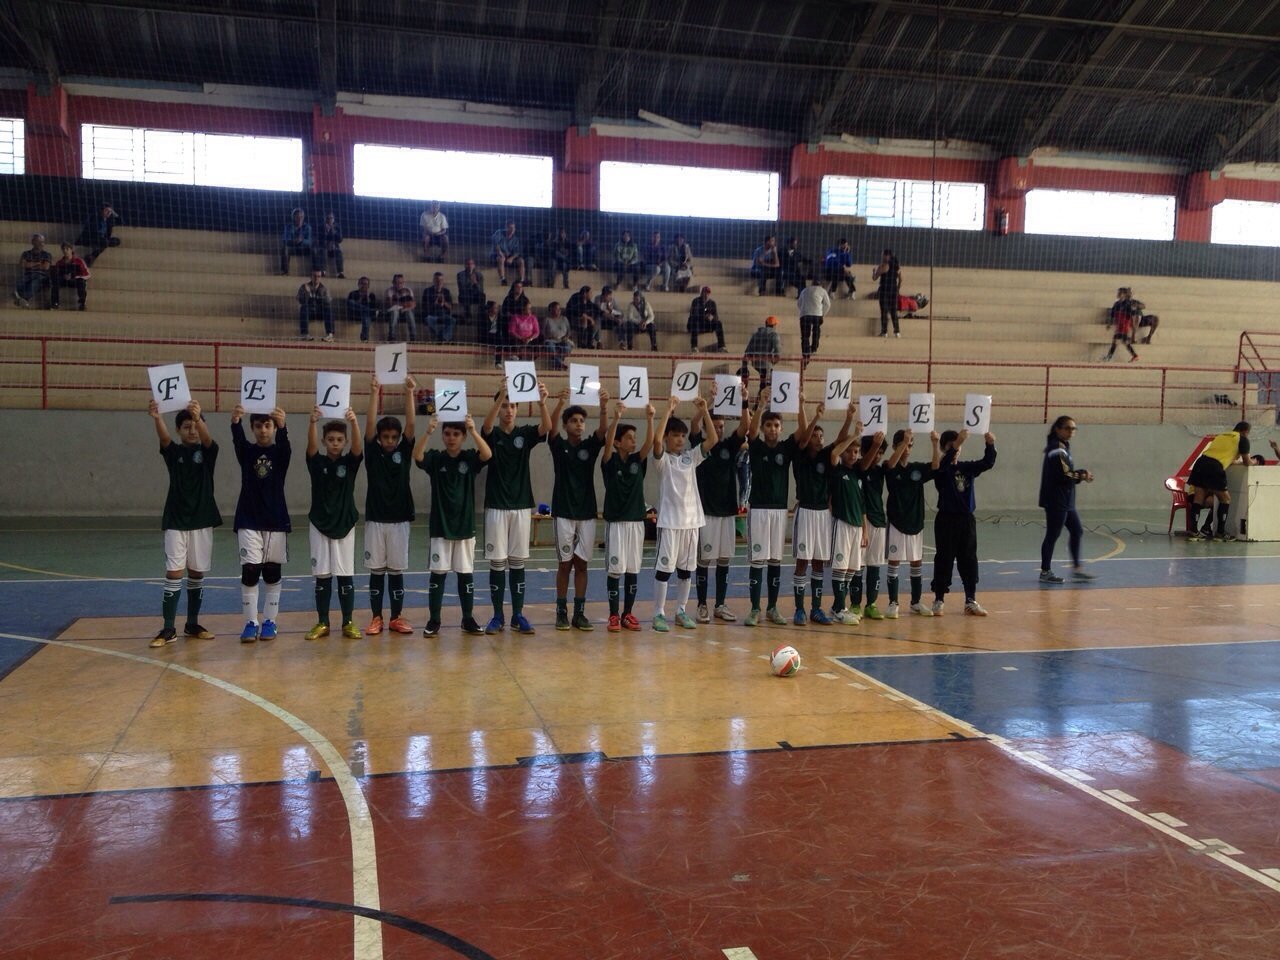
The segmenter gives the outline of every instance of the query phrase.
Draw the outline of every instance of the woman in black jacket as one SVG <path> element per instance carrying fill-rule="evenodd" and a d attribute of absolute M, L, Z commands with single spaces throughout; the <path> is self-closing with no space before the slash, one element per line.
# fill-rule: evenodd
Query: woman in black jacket
<path fill-rule="evenodd" d="M 1071 457 L 1070 441 L 1076 430 L 1075 420 L 1068 416 L 1059 416 L 1049 432 L 1043 460 L 1038 504 L 1045 510 L 1046 532 L 1041 549 L 1041 567 L 1039 578 L 1041 583 L 1062 583 L 1065 579 L 1051 570 L 1053 550 L 1064 527 L 1068 530 L 1070 552 L 1073 564 L 1073 579 L 1080 581 L 1092 581 L 1096 576 L 1085 571 L 1081 565 L 1080 548 L 1083 530 L 1076 508 L 1076 486 L 1082 482 L 1092 482 L 1094 478 L 1090 471 L 1076 468 Z"/>

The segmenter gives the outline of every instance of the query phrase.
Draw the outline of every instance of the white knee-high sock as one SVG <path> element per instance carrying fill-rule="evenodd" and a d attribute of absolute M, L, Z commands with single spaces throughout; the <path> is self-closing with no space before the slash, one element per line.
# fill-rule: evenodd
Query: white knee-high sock
<path fill-rule="evenodd" d="M 266 620 L 276 621 L 279 615 L 280 601 L 282 586 L 282 580 L 274 584 L 265 584 L 265 599 L 263 617 Z"/>
<path fill-rule="evenodd" d="M 246 622 L 258 622 L 258 607 L 259 585 L 248 586 L 241 584 L 242 600 L 242 615 Z"/>
<path fill-rule="evenodd" d="M 679 580 L 677 592 L 677 613 L 681 613 L 685 612 L 687 603 L 691 590 L 692 578 L 688 578 Z"/>
<path fill-rule="evenodd" d="M 655 581 L 655 616 L 661 615 L 665 617 L 665 607 L 667 596 L 669 581 L 661 581 Z"/>

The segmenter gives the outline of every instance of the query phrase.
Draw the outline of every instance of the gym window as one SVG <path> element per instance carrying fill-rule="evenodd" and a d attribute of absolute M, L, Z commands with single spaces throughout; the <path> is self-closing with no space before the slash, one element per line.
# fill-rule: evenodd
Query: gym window
<path fill-rule="evenodd" d="M 1026 194 L 1025 232 L 1029 234 L 1046 234 L 1085 237 L 1106 237 L 1127 239 L 1170 240 L 1174 239 L 1175 201 L 1174 196 L 1067 190 L 1035 189 Z"/>
<path fill-rule="evenodd" d="M 985 185 L 978 183 L 845 177 L 832 175 L 821 178 L 820 215 L 864 217 L 869 226 L 910 227 L 979 231 L 983 229 L 985 217 Z"/>
<path fill-rule="evenodd" d="M 215 134 L 84 124 L 82 128 L 82 174 L 83 178 L 275 190 L 297 192 L 303 188 L 303 155 L 301 139 Z"/>
<path fill-rule="evenodd" d="M 777 173 L 746 170 L 604 161 L 599 166 L 600 210 L 607 212 L 649 214 L 689 217 L 774 221 L 778 218 L 780 178 Z"/>
<path fill-rule="evenodd" d="M 437 150 L 356 143 L 354 150 L 354 193 L 359 196 L 545 208 L 552 206 L 553 166 L 551 157 L 511 154 Z"/>

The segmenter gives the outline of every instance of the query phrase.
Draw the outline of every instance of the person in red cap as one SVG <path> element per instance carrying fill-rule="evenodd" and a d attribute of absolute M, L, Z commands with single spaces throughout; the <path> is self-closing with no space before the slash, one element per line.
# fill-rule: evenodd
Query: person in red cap
<path fill-rule="evenodd" d="M 703 286 L 699 296 L 692 300 L 687 325 L 692 351 L 698 351 L 698 338 L 702 333 L 715 332 L 717 343 L 714 353 L 727 353 L 722 323 L 718 316 L 718 311 L 715 301 L 710 298 L 711 290 L 710 286 Z"/>
<path fill-rule="evenodd" d="M 763 323 L 751 336 L 745 349 L 739 373 L 744 383 L 744 393 L 749 392 L 750 367 L 754 367 L 761 377 L 761 391 L 766 388 L 770 380 L 772 366 L 778 362 L 780 355 L 780 340 L 777 330 L 778 320 L 777 316 L 768 316 Z"/>

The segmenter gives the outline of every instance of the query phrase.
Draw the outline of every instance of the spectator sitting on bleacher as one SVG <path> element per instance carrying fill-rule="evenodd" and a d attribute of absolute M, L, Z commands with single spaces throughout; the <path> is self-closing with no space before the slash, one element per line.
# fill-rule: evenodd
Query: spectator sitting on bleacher
<path fill-rule="evenodd" d="M 576 342 L 585 348 L 592 349 L 600 348 L 600 330 L 598 310 L 591 296 L 591 286 L 584 285 L 570 297 L 566 305 L 565 312 L 575 336 Z"/>
<path fill-rule="evenodd" d="M 543 344 L 547 350 L 551 364 L 554 369 L 563 369 L 565 359 L 574 348 L 574 344 L 570 337 L 570 326 L 559 302 L 553 302 L 548 305 L 546 318 L 541 325 Z"/>
<path fill-rule="evenodd" d="M 362 276 L 358 280 L 358 287 L 348 294 L 346 302 L 347 318 L 349 322 L 360 322 L 361 326 L 360 341 L 368 341 L 371 324 L 375 323 L 379 315 L 378 302 L 375 294 L 370 291 L 370 278 Z"/>
<path fill-rule="evenodd" d="M 521 242 L 516 235 L 516 223 L 512 220 L 508 220 L 503 229 L 494 232 L 491 239 L 492 244 L 491 259 L 498 269 L 501 285 L 508 285 L 507 273 L 509 268 L 515 271 L 519 280 L 523 282 L 525 278 L 525 261 L 522 254 Z"/>
<path fill-rule="evenodd" d="M 30 307 L 30 301 L 40 289 L 48 285 L 51 279 L 52 255 L 44 248 L 45 238 L 43 234 L 36 233 L 31 236 L 32 247 L 21 255 L 20 262 L 21 274 L 17 282 L 13 296 L 16 304 L 21 307 Z"/>
<path fill-rule="evenodd" d="M 510 316 L 507 326 L 507 331 L 512 345 L 518 348 L 526 348 L 540 336 L 539 320 L 529 305 L 528 297 L 522 298 L 523 310 Z M 529 355 L 527 350 L 518 350 L 522 359 L 528 359 Z"/>
<path fill-rule="evenodd" d="M 323 271 L 325 265 L 323 253 L 317 256 L 314 249 L 311 225 L 305 222 L 305 212 L 300 208 L 296 208 L 292 211 L 290 223 L 285 227 L 282 237 L 280 259 L 280 275 L 288 275 L 290 257 L 297 255 L 307 257 L 311 262 L 312 271 Z"/>
<path fill-rule="evenodd" d="M 524 292 L 524 284 L 517 280 L 511 286 L 499 309 L 500 325 L 505 329 L 509 327 L 511 318 L 516 315 L 529 312 L 530 308 L 530 299 Z"/>
<path fill-rule="evenodd" d="M 784 248 L 781 253 L 783 291 L 788 285 L 796 288 L 798 295 L 806 286 L 806 279 L 812 271 L 812 266 L 809 260 L 798 250 L 796 237 L 789 237 Z"/>
<path fill-rule="evenodd" d="M 1142 343 L 1149 344 L 1159 325 L 1159 320 L 1158 316 L 1145 313 L 1145 304 L 1133 297 L 1131 288 L 1123 287 L 1117 290 L 1117 300 L 1110 312 L 1110 323 L 1115 325 L 1118 312 L 1122 310 L 1128 313 L 1132 321 L 1131 340 L 1135 340 L 1142 327 L 1150 328 Z"/>
<path fill-rule="evenodd" d="M 682 234 L 677 234 L 674 239 L 673 247 L 668 253 L 668 261 L 671 271 L 673 289 L 677 292 L 686 292 L 694 274 L 692 249 Z"/>
<path fill-rule="evenodd" d="M 456 324 L 453 310 L 453 299 L 451 291 L 445 286 L 443 273 L 437 272 L 433 274 L 433 284 L 424 291 L 424 320 L 428 334 L 441 343 L 452 342 Z"/>
<path fill-rule="evenodd" d="M 753 251 L 750 272 L 757 280 L 757 296 L 764 296 L 767 282 L 772 279 L 774 283 L 775 295 L 781 296 L 784 291 L 784 281 L 781 270 L 782 265 L 775 236 L 770 235 L 765 238 L 764 243 Z"/>
<path fill-rule="evenodd" d="M 591 237 L 590 230 L 584 229 L 580 233 L 577 240 L 575 269 L 595 271 L 598 269 L 596 258 L 596 246 Z"/>
<path fill-rule="evenodd" d="M 316 246 L 316 255 L 321 258 L 323 269 L 327 270 L 328 258 L 332 256 L 335 263 L 337 278 L 345 278 L 344 267 L 344 258 L 341 246 L 343 236 L 340 228 L 336 222 L 334 213 L 328 212 L 325 217 Z"/>
<path fill-rule="evenodd" d="M 109 247 L 120 246 L 120 239 L 113 236 L 113 228 L 120 223 L 120 219 L 109 202 L 103 201 L 95 213 L 91 213 L 84 221 L 78 244 L 89 249 L 85 259 L 87 264 L 91 264 L 102 251 Z"/>
<path fill-rule="evenodd" d="M 760 375 L 762 392 L 768 385 L 771 377 L 772 367 L 778 362 L 780 355 L 780 339 L 777 332 L 778 318 L 770 315 L 765 321 L 751 336 L 745 348 L 742 363 L 738 373 L 743 380 L 744 395 L 749 393 L 750 367 L 754 367 Z"/>
<path fill-rule="evenodd" d="M 483 274 L 479 271 L 474 258 L 466 258 L 463 270 L 457 273 L 457 302 L 465 322 L 482 316 L 487 298 L 485 292 Z"/>
<path fill-rule="evenodd" d="M 698 351 L 698 338 L 702 333 L 715 332 L 717 343 L 714 353 L 726 353 L 723 325 L 718 316 L 718 311 L 715 301 L 710 299 L 711 287 L 703 286 L 698 297 L 692 299 L 687 324 L 687 329 L 690 336 L 691 350 Z"/>
<path fill-rule="evenodd" d="M 615 282 L 614 286 L 620 288 L 625 274 L 630 274 L 632 283 L 632 290 L 638 288 L 640 280 L 640 274 L 643 266 L 638 246 L 632 238 L 630 231 L 624 231 L 619 242 L 614 246 L 614 262 Z"/>
<path fill-rule="evenodd" d="M 54 310 L 60 306 L 60 291 L 62 287 L 75 287 L 78 298 L 78 309 L 83 312 L 86 308 L 87 284 L 91 274 L 84 260 L 75 255 L 74 245 L 65 241 L 61 246 L 62 257 L 51 266 L 50 306 Z"/>
<path fill-rule="evenodd" d="M 419 223 L 424 252 L 423 258 L 425 262 L 430 262 L 432 245 L 440 248 L 439 262 L 443 263 L 447 257 L 448 249 L 448 222 L 446 216 L 441 212 L 439 202 L 433 201 L 428 210 L 424 211 L 420 217 Z"/>
<path fill-rule="evenodd" d="M 506 328 L 506 324 L 500 314 L 499 305 L 496 301 L 488 300 L 485 304 L 485 315 L 481 322 L 482 332 L 481 336 L 482 342 L 493 347 L 494 351 L 494 367 L 502 367 L 504 349 L 509 343 L 509 335 Z"/>
<path fill-rule="evenodd" d="M 621 324 L 624 315 L 621 307 L 615 300 L 613 288 L 606 285 L 594 301 L 596 308 L 596 318 L 601 330 L 614 330 Z"/>
<path fill-rule="evenodd" d="M 385 308 L 384 313 L 388 323 L 387 334 L 387 342 L 394 342 L 398 323 L 401 319 L 406 323 L 409 343 L 416 340 L 415 310 L 416 302 L 412 289 L 405 285 L 403 274 L 398 273 L 393 276 L 392 284 L 384 293 Z"/>
<path fill-rule="evenodd" d="M 1114 329 L 1113 335 L 1109 351 L 1101 360 L 1109 361 L 1113 358 L 1117 343 L 1123 343 L 1130 355 L 1130 363 L 1140 358 L 1132 346 L 1134 338 L 1137 312 L 1129 288 L 1118 288 L 1117 299 L 1109 313 L 1107 324 Z"/>
<path fill-rule="evenodd" d="M 668 261 L 667 248 L 663 242 L 660 232 L 654 232 L 648 246 L 644 265 L 648 278 L 644 286 L 645 293 L 649 291 L 654 278 L 661 278 L 661 288 L 663 292 L 669 291 L 671 279 L 671 267 Z"/>
<path fill-rule="evenodd" d="M 835 295 L 839 285 L 843 282 L 846 287 L 846 297 L 852 297 L 856 290 L 852 265 L 852 257 L 849 241 L 841 237 L 836 245 L 829 249 L 824 256 L 823 271 L 824 280 L 828 285 L 830 295 Z"/>
<path fill-rule="evenodd" d="M 544 258 L 544 278 L 546 287 L 554 287 L 555 278 L 557 274 L 561 276 L 564 290 L 569 288 L 569 274 L 575 255 L 574 245 L 567 232 L 564 228 L 560 228 L 550 242 Z"/>
<path fill-rule="evenodd" d="M 323 321 L 325 331 L 324 342 L 334 342 L 334 336 L 330 293 L 322 281 L 323 271 L 315 268 L 309 281 L 300 285 L 296 298 L 299 304 L 299 340 L 314 340 L 309 334 L 309 322 L 313 319 Z"/>
<path fill-rule="evenodd" d="M 641 290 L 637 289 L 633 293 L 632 301 L 627 306 L 624 318 L 617 328 L 620 345 L 623 349 L 632 350 L 635 335 L 642 331 L 647 332 L 651 351 L 656 353 L 658 349 L 655 318 L 653 309 L 648 303 Z"/>

